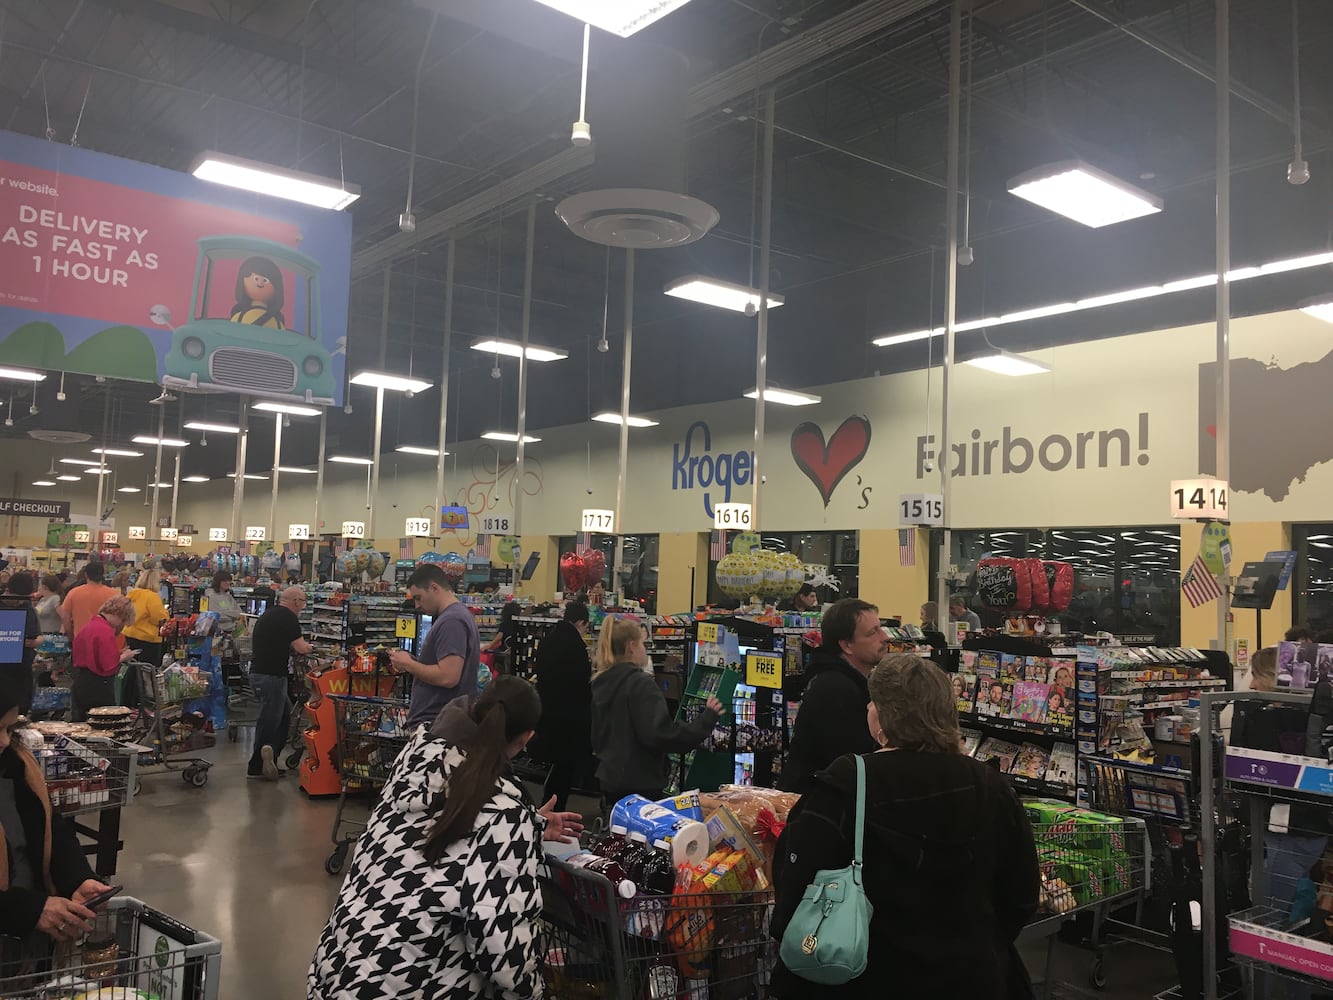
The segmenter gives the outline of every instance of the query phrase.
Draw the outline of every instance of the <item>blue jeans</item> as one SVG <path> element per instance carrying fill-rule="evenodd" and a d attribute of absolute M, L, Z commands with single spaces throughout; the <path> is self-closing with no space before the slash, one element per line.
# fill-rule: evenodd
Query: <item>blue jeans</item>
<path fill-rule="evenodd" d="M 1265 850 L 1265 891 L 1268 905 L 1286 914 L 1290 914 L 1299 882 L 1308 876 L 1310 870 L 1323 854 L 1328 844 L 1328 837 L 1266 831 L 1264 836 Z M 1286 981 L 1286 1000 L 1307 1000 L 1311 995 L 1310 987 Z M 1276 996 L 1277 977 L 1265 976 L 1265 996 Z"/>
<path fill-rule="evenodd" d="M 262 773 L 262 747 L 272 746 L 275 762 L 279 761 L 281 752 L 286 743 L 290 725 L 291 705 L 288 695 L 288 678 L 251 672 L 250 684 L 259 701 L 260 709 L 255 728 L 254 749 L 248 767 L 248 773 L 254 775 Z"/>

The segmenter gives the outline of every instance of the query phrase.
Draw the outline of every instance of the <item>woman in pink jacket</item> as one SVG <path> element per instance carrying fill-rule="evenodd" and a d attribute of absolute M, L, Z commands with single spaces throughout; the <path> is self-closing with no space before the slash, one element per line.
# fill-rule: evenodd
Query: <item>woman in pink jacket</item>
<path fill-rule="evenodd" d="M 74 669 L 71 696 L 72 718 L 77 722 L 85 721 L 91 708 L 115 705 L 115 678 L 122 662 L 133 657 L 135 651 L 131 648 L 121 649 L 117 638 L 122 629 L 135 620 L 135 608 L 127 597 L 117 596 L 108 599 L 74 638 L 72 660 Z"/>

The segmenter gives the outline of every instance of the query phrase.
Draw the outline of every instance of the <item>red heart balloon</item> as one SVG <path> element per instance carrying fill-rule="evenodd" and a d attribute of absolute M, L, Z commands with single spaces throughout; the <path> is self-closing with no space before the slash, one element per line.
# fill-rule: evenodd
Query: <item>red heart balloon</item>
<path fill-rule="evenodd" d="M 586 576 L 586 568 L 583 560 L 577 553 L 567 552 L 560 557 L 560 574 L 566 592 L 572 592 L 580 590 L 584 584 Z"/>
<path fill-rule="evenodd" d="M 584 579 L 585 585 L 590 586 L 604 578 L 606 563 L 605 555 L 600 549 L 584 549 L 580 554 L 583 562 L 585 572 Z"/>

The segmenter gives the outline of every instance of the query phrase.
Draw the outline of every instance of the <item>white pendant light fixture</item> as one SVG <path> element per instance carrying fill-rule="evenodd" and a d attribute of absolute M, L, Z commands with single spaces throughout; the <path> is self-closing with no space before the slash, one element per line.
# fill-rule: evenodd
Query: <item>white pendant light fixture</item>
<path fill-rule="evenodd" d="M 42 487 L 51 487 L 56 485 L 55 480 L 45 479 L 39 479 L 32 482 L 31 486 Z"/>
<path fill-rule="evenodd" d="M 336 463 L 363 466 L 372 466 L 374 463 L 372 459 L 368 458 L 353 456 L 334 455 L 327 460 Z"/>
<path fill-rule="evenodd" d="M 98 468 L 104 463 L 97 461 L 92 461 L 84 459 L 70 458 L 63 458 L 59 460 L 61 464 Z"/>
<path fill-rule="evenodd" d="M 1312 317 L 1326 322 L 1333 323 L 1333 293 L 1332 293 L 1307 301 L 1299 307 L 1302 312 Z"/>
<path fill-rule="evenodd" d="M 698 275 L 688 275 L 673 282 L 664 289 L 665 294 L 690 301 L 751 315 L 757 314 L 760 298 L 759 289 Z M 771 310 L 784 304 L 784 297 L 770 291 L 768 297 L 768 306 Z"/>
<path fill-rule="evenodd" d="M 246 473 L 243 478 L 248 481 L 267 481 L 270 477 L 260 474 L 252 474 Z M 232 472 L 227 474 L 227 478 L 236 479 L 236 472 Z"/>
<path fill-rule="evenodd" d="M 496 431 L 491 431 L 483 434 L 481 438 L 488 440 L 513 443 L 517 443 L 519 439 L 517 433 Z M 542 438 L 526 435 L 522 438 L 525 444 L 540 442 Z"/>
<path fill-rule="evenodd" d="M 621 37 L 627 38 L 663 17 L 686 4 L 689 0 L 536 0 L 544 5 L 576 19 Z"/>
<path fill-rule="evenodd" d="M 1161 212 L 1163 205 L 1162 199 L 1079 160 L 1067 160 L 1032 169 L 1010 180 L 1007 187 L 1011 194 L 1090 227 L 1097 228 Z"/>
<path fill-rule="evenodd" d="M 1002 350 L 996 350 L 992 353 L 965 361 L 964 364 L 997 374 L 1017 377 L 1052 372 L 1051 366 L 1025 355 L 1016 354 Z"/>
<path fill-rule="evenodd" d="M 523 353 L 521 342 L 493 338 L 474 342 L 470 347 L 474 350 L 517 358 Z M 526 356 L 529 361 L 550 362 L 569 358 L 568 352 L 560 349 L 544 347 L 528 344 Z"/>
<path fill-rule="evenodd" d="M 136 494 L 142 492 L 140 488 L 136 486 L 123 486 L 118 488 L 116 492 L 127 494 Z"/>
<path fill-rule="evenodd" d="M 60 475 L 56 477 L 58 481 L 69 482 L 82 482 L 81 477 L 70 475 Z"/>
<path fill-rule="evenodd" d="M 278 471 L 285 474 L 300 474 L 304 475 L 309 474 L 311 475 L 316 474 L 317 470 L 309 468 L 297 467 L 279 466 Z"/>
<path fill-rule="evenodd" d="M 191 421 L 184 424 L 184 428 L 204 432 L 209 432 L 227 434 L 240 434 L 240 426 L 213 423 L 204 421 Z"/>
<path fill-rule="evenodd" d="M 113 470 L 108 467 L 95 467 L 84 468 L 83 475 L 97 475 L 99 476 L 112 474 Z"/>
<path fill-rule="evenodd" d="M 764 401 L 767 402 L 793 406 L 801 406 L 817 404 L 822 401 L 822 396 L 771 386 L 765 386 L 764 395 Z M 744 394 L 745 398 L 753 399 L 757 398 L 757 389 L 753 388 Z"/>
<path fill-rule="evenodd" d="M 322 412 L 319 408 L 267 401 L 251 403 L 251 409 L 261 411 L 303 416 L 317 416 Z"/>
<path fill-rule="evenodd" d="M 404 392 L 413 393 L 424 391 L 432 387 L 431 382 L 384 372 L 370 371 L 362 371 L 353 376 L 350 380 L 351 384 Z"/>
<path fill-rule="evenodd" d="M 155 435 L 140 435 L 132 438 L 132 443 L 147 445 L 158 445 L 159 443 L 164 447 L 173 447 L 182 448 L 187 446 L 189 442 L 185 440 L 176 438 L 166 437 L 159 438 Z"/>
<path fill-rule="evenodd" d="M 194 475 L 183 477 L 182 481 L 190 483 L 206 483 L 210 481 L 210 478 L 205 476 Z"/>
<path fill-rule="evenodd" d="M 93 448 L 91 453 L 119 457 L 143 457 L 144 453 L 136 450 L 111 448 Z"/>
<path fill-rule="evenodd" d="M 45 373 L 6 366 L 0 366 L 0 379 L 20 381 L 39 382 L 45 380 L 46 376 Z"/>
<path fill-rule="evenodd" d="M 621 425 L 621 413 L 608 411 L 598 413 L 592 416 L 593 421 L 616 425 Z M 660 422 L 644 417 L 629 415 L 628 420 L 628 425 L 633 428 L 642 428 L 658 426 Z"/>
<path fill-rule="evenodd" d="M 191 172 L 200 179 L 256 193 L 332 210 L 344 210 L 360 197 L 359 186 L 307 173 L 278 167 L 252 160 L 207 150 L 197 158 Z"/>
<path fill-rule="evenodd" d="M 440 450 L 437 448 L 409 445 L 399 445 L 395 450 L 400 453 L 436 457 L 440 457 Z M 449 454 L 447 451 L 443 453 L 447 456 Z"/>

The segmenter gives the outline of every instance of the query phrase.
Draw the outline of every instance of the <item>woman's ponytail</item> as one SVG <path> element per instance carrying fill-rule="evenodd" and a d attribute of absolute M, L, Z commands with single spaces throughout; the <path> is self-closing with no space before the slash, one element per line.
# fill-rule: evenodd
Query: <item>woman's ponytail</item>
<path fill-rule="evenodd" d="M 619 616 L 607 615 L 603 621 L 594 657 L 594 674 L 599 674 L 618 663 L 623 661 L 630 643 L 643 637 L 643 626 L 634 619 Z"/>

